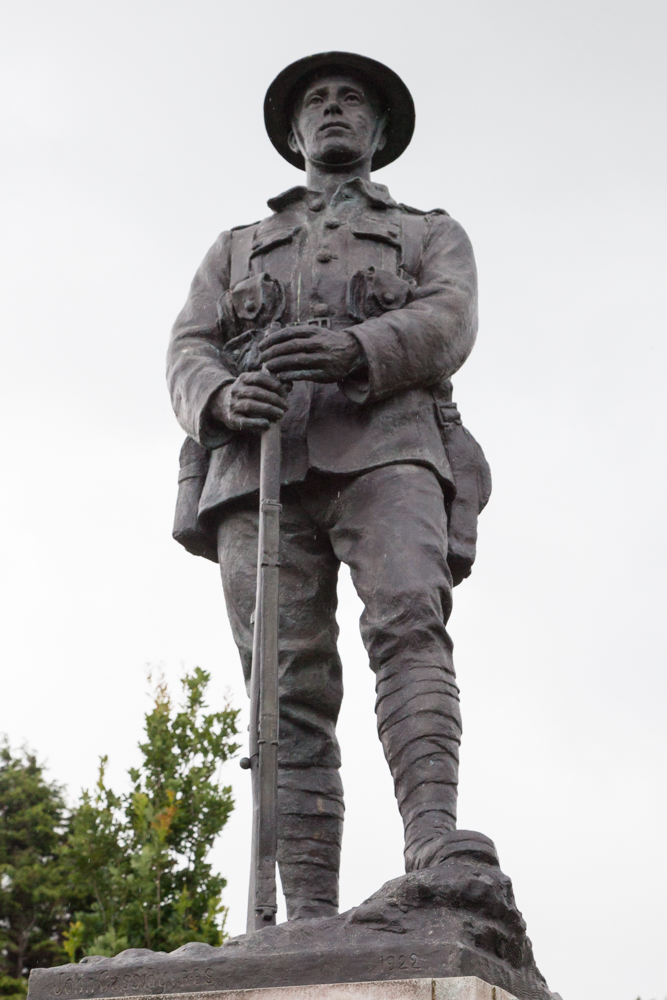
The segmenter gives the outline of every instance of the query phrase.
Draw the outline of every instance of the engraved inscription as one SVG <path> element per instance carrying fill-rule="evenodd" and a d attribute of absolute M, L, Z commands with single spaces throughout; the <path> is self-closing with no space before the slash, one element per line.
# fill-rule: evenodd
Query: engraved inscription
<path fill-rule="evenodd" d="M 148 969 L 132 970 L 120 975 L 107 970 L 97 971 L 88 970 L 74 973 L 73 975 L 59 974 L 52 990 L 53 996 L 59 1000 L 77 995 L 87 997 L 102 997 L 119 991 L 126 996 L 134 995 L 161 995 L 167 993 L 198 989 L 210 989 L 214 984 L 214 969 L 211 967 L 167 970 L 167 972 Z"/>
<path fill-rule="evenodd" d="M 400 954 L 396 955 L 390 954 L 381 956 L 381 969 L 383 974 L 391 976 L 395 974 L 399 974 L 405 971 L 416 970 L 421 970 L 418 956 L 414 953 L 408 955 Z"/>

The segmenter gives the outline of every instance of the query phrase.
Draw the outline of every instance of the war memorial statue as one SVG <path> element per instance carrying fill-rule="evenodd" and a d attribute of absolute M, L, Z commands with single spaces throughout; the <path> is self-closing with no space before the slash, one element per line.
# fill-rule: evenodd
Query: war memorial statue
<path fill-rule="evenodd" d="M 477 282 L 472 246 L 462 227 L 443 210 L 422 211 L 397 202 L 370 174 L 398 158 L 411 141 L 416 114 L 404 81 L 385 65 L 360 55 L 335 51 L 301 59 L 281 72 L 266 92 L 265 125 L 276 151 L 305 174 L 306 182 L 270 199 L 267 219 L 223 232 L 204 259 L 171 334 L 167 380 L 176 416 L 184 432 L 174 536 L 192 552 L 219 562 L 227 609 L 251 699 L 250 755 L 241 763 L 252 770 L 255 807 L 248 933 L 218 948 L 190 943 L 167 956 L 135 948 L 111 959 L 90 956 L 76 967 L 32 973 L 30 1000 L 204 992 L 315 984 L 323 997 L 329 984 L 414 980 L 428 984 L 428 997 L 554 999 L 535 965 L 526 928 L 489 837 L 455 828 L 461 716 L 448 623 L 454 586 L 469 575 L 475 556 L 477 517 L 490 496 L 490 472 L 481 448 L 461 424 L 450 380 L 473 349 L 477 330 Z M 405 872 L 356 908 L 338 916 L 338 882 L 344 808 L 336 727 L 343 692 L 335 615 L 339 563 L 346 563 L 364 607 L 360 630 L 376 680 L 377 725 L 405 829 Z M 276 859 L 287 906 L 287 923 L 274 927 Z"/>

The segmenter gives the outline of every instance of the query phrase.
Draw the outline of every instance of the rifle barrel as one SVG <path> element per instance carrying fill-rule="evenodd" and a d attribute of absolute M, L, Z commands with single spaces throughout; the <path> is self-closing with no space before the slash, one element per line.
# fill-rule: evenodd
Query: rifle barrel
<path fill-rule="evenodd" d="M 256 598 L 251 683 L 250 730 L 250 755 L 253 797 L 252 853 L 247 926 L 248 933 L 276 923 L 277 901 L 276 886 L 277 820 L 278 679 L 279 550 L 281 435 L 280 422 L 275 422 L 261 437 L 259 527 Z"/>

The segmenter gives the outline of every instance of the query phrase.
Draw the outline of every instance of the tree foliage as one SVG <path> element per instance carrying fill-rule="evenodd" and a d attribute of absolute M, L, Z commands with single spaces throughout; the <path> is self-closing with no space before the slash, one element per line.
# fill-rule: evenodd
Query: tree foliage
<path fill-rule="evenodd" d="M 225 824 L 233 806 L 230 788 L 219 784 L 219 766 L 239 748 L 233 741 L 238 713 L 228 707 L 217 713 L 207 713 L 203 695 L 210 676 L 198 667 L 183 679 L 184 703 L 174 709 L 164 680 L 157 683 L 153 708 L 146 716 L 146 740 L 139 745 L 142 757 L 140 767 L 130 770 L 131 791 L 119 796 L 106 785 L 106 758 L 102 759 L 95 793 L 85 793 L 71 816 L 63 858 L 69 875 L 70 897 L 76 901 L 76 913 L 64 943 L 71 958 L 86 954 L 112 954 L 131 946 L 170 951 L 189 941 L 203 941 L 217 946 L 222 940 L 225 910 L 220 899 L 226 880 L 213 873 L 207 858 L 214 841 Z"/>
<path fill-rule="evenodd" d="M 67 906 L 63 872 L 58 858 L 63 838 L 65 806 L 62 788 L 46 781 L 43 772 L 34 755 L 24 750 L 14 755 L 5 740 L 0 747 L 0 996 L 15 996 L 24 993 L 23 975 L 32 967 L 52 965 L 62 955 L 61 935 L 66 924 Z"/>
<path fill-rule="evenodd" d="M 14 756 L 6 743 L 0 745 L 0 1000 L 24 1000 L 27 973 L 32 968 L 75 961 L 87 954 L 113 955 L 131 946 L 170 951 L 191 940 L 221 944 L 226 911 L 220 899 L 226 880 L 213 872 L 208 856 L 233 807 L 231 789 L 220 782 L 220 767 L 238 748 L 234 740 L 238 712 L 227 706 L 218 712 L 209 713 L 203 697 L 211 675 L 197 667 L 183 678 L 183 704 L 174 707 L 164 679 L 155 684 L 153 704 L 145 719 L 145 740 L 139 744 L 141 762 L 129 772 L 129 790 L 118 795 L 106 782 L 107 757 L 101 759 L 96 788 L 83 792 L 78 805 L 67 814 L 62 788 L 47 782 L 36 758 L 25 750 Z"/>
<path fill-rule="evenodd" d="M 27 993 L 27 979 L 23 977 L 17 978 L 0 973 L 0 997 L 3 1000 L 25 1000 Z"/>

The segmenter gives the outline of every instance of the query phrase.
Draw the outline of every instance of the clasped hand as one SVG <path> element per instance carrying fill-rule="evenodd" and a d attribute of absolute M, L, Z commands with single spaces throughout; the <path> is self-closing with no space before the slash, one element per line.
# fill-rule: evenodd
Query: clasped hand
<path fill-rule="evenodd" d="M 354 336 L 347 331 L 336 331 L 311 325 L 302 324 L 276 330 L 266 335 L 259 345 L 263 370 L 243 373 L 233 382 L 223 387 L 216 395 L 211 405 L 211 416 L 234 430 L 265 431 L 271 422 L 281 419 L 287 408 L 287 397 L 291 382 L 303 380 L 325 383 L 337 382 L 347 377 L 360 363 L 363 357 L 360 345 Z"/>
<path fill-rule="evenodd" d="M 299 324 L 274 331 L 266 335 L 260 343 L 260 357 L 264 366 L 282 381 L 287 382 L 306 380 L 323 383 L 339 382 L 348 376 L 361 359 L 362 354 L 359 342 L 348 330 L 337 331 L 308 324 Z"/>

